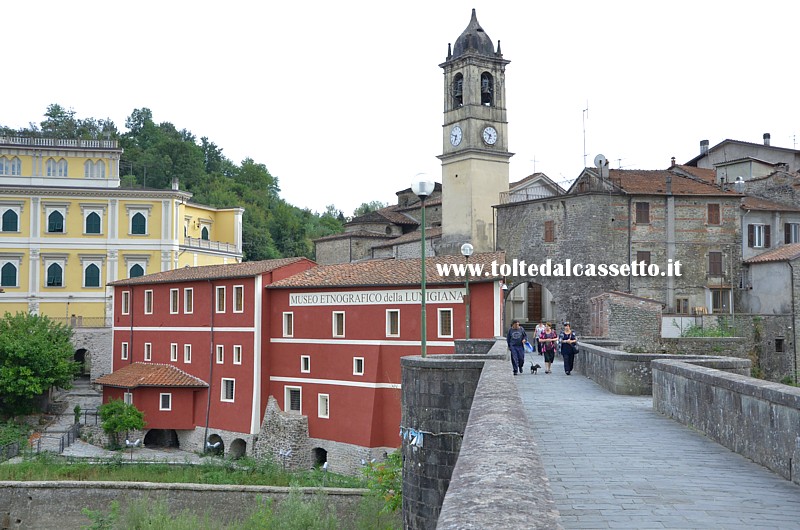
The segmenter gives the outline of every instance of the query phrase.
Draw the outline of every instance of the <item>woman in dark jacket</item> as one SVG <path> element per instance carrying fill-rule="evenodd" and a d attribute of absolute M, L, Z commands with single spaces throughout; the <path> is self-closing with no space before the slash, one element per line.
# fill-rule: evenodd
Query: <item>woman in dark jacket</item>
<path fill-rule="evenodd" d="M 564 330 L 560 333 L 559 337 L 561 344 L 561 352 L 564 362 L 564 368 L 566 375 L 570 375 L 573 368 L 575 349 L 575 345 L 577 342 L 575 334 L 571 331 L 570 322 L 564 322 Z"/>

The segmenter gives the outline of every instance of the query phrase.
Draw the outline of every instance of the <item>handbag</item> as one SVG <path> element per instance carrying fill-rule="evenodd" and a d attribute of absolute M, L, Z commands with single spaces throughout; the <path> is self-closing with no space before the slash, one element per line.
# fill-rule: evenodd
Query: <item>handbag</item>
<path fill-rule="evenodd" d="M 534 352 L 533 347 L 530 342 L 525 342 L 524 344 L 524 348 L 525 352 L 530 353 Z"/>

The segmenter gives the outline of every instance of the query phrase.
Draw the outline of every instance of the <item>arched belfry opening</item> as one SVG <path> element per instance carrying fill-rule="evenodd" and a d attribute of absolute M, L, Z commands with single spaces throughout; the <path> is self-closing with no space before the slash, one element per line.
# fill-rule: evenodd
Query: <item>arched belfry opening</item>
<path fill-rule="evenodd" d="M 494 106 L 494 80 L 491 74 L 487 72 L 483 72 L 481 76 L 481 104 L 485 106 Z"/>
<path fill-rule="evenodd" d="M 456 108 L 463 106 L 463 75 L 459 73 L 454 76 L 452 88 L 453 103 L 453 107 Z"/>

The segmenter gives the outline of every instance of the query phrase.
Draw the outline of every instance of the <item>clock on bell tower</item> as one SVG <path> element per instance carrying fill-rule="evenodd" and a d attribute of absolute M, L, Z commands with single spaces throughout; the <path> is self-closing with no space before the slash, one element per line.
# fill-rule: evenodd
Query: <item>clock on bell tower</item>
<path fill-rule="evenodd" d="M 509 176 L 509 158 L 514 155 L 508 151 L 505 87 L 505 67 L 510 61 L 503 59 L 498 40 L 497 49 L 477 20 L 474 8 L 469 25 L 448 50 L 447 60 L 439 65 L 444 71 L 444 102 L 443 153 L 438 157 L 442 163 L 442 240 L 437 254 L 458 254 L 461 244 L 469 242 L 477 252 L 494 251 L 494 214 L 492 206 L 499 203 L 499 193 L 508 190 Z"/>

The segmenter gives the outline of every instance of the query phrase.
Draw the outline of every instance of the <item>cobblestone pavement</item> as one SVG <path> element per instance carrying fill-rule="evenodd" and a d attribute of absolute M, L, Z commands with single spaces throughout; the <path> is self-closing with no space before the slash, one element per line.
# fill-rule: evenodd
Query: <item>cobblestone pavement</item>
<path fill-rule="evenodd" d="M 652 409 L 652 398 L 614 395 L 576 372 L 566 377 L 561 363 L 553 364 L 553 373 L 533 375 L 529 372 L 515 378 L 537 441 L 565 529 L 622 528 L 653 529 L 660 528 L 683 529 L 800 529 L 800 487 Z"/>

